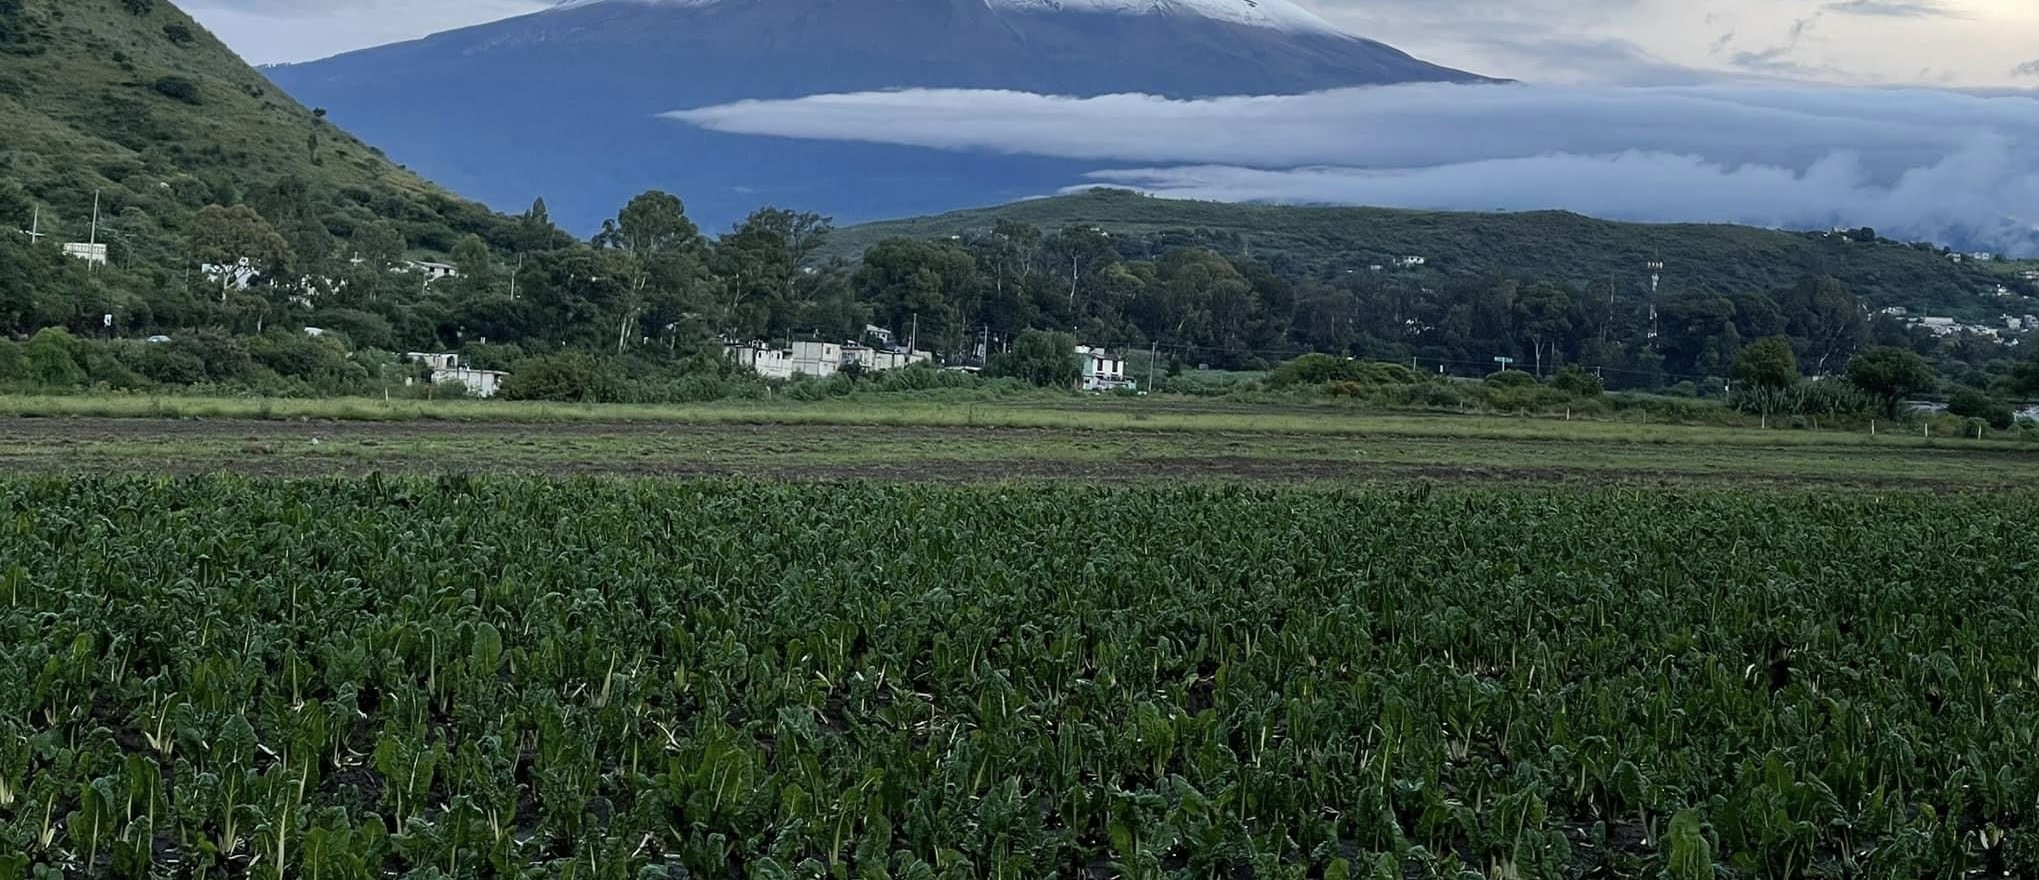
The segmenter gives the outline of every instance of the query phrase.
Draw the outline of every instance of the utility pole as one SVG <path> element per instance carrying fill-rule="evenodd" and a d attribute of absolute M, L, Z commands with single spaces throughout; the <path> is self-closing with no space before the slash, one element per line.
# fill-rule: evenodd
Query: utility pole
<path fill-rule="evenodd" d="M 48 235 L 39 232 L 39 217 L 40 211 L 39 204 L 34 207 L 31 230 L 21 230 L 29 239 L 32 246 L 39 244 L 40 240 Z"/>
<path fill-rule="evenodd" d="M 1149 382 L 1147 386 L 1147 392 L 1152 393 L 1155 389 L 1155 383 L 1156 369 L 1158 362 L 1158 341 L 1152 344 L 1150 359 Z"/>
<path fill-rule="evenodd" d="M 1651 295 L 1649 311 L 1651 326 L 1649 338 L 1654 341 L 1659 335 L 1659 324 L 1658 301 L 1661 277 L 1666 265 L 1660 260 L 1652 260 L 1646 265 L 1650 273 L 1651 287 Z"/>
<path fill-rule="evenodd" d="M 908 348 L 909 354 L 918 351 L 917 342 L 918 320 L 917 312 L 913 313 L 911 330 L 909 338 L 909 344 Z"/>

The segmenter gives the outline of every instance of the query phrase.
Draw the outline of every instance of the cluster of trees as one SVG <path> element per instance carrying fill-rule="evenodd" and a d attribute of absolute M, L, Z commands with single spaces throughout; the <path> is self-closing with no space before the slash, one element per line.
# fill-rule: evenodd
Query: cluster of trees
<path fill-rule="evenodd" d="M 1185 246 L 1156 252 L 1154 242 L 1081 226 L 1052 231 L 1004 221 L 981 233 L 932 241 L 897 238 L 878 242 L 856 262 L 815 258 L 833 229 L 827 217 L 763 208 L 717 237 L 703 234 L 674 195 L 649 191 L 626 204 L 591 240 L 580 241 L 552 225 L 542 199 L 520 216 L 449 235 L 437 224 L 426 241 L 409 240 L 419 224 L 399 205 L 367 222 L 330 204 L 344 196 L 292 175 L 244 194 L 228 187 L 191 219 L 173 255 L 135 267 L 131 258 L 96 271 L 16 235 L 0 243 L 0 332 L 20 340 L 59 327 L 80 338 L 137 338 L 154 333 L 256 338 L 315 326 L 358 350 L 466 349 L 493 368 L 566 351 L 697 370 L 718 337 L 855 339 L 875 323 L 955 361 L 1006 351 L 1005 374 L 1034 380 L 1049 361 L 1013 349 L 1030 329 L 1063 333 L 1052 341 L 1155 350 L 1171 361 L 1231 369 L 1266 368 L 1309 351 L 1477 376 L 1505 357 L 1537 377 L 1587 375 L 1614 388 L 1658 388 L 1686 382 L 1721 388 L 1750 370 L 1772 370 L 1745 385 L 1775 395 L 1806 392 L 1812 383 L 1778 381 L 1776 370 L 1800 377 L 1840 374 L 1871 346 L 1906 351 L 1940 365 L 1959 383 L 2002 397 L 2017 390 L 2017 351 L 1991 340 L 1936 338 L 1872 316 L 1862 301 L 1829 276 L 1767 291 L 1678 290 L 1657 298 L 1613 284 L 1584 287 L 1508 278 L 1356 272 L 1327 277 L 1285 276 L 1256 261 Z M 134 358 L 130 368 L 143 379 L 170 382 L 202 372 L 181 357 L 170 367 Z M 406 269 L 411 257 L 447 258 L 459 275 L 435 280 Z M 210 381 L 237 373 L 192 352 Z M 1781 398 L 1752 406 L 1804 409 Z"/>

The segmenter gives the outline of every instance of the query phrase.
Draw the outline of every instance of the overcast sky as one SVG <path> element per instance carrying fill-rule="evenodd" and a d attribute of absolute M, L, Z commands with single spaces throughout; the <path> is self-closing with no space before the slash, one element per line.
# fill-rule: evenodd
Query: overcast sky
<path fill-rule="evenodd" d="M 1389 42 L 1431 61 L 1488 74 L 1540 82 L 1660 85 L 1758 77 L 1854 84 L 1913 84 L 1968 87 L 2039 86 L 2039 0 L 1298 0 L 1351 32 Z M 185 7 L 252 62 L 263 63 L 305 60 L 543 8 L 542 0 L 186 0 Z"/>

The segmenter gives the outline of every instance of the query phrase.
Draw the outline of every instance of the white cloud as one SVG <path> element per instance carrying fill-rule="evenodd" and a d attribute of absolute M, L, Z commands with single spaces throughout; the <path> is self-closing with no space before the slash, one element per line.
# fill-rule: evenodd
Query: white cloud
<path fill-rule="evenodd" d="M 1136 95 L 1081 99 L 1016 93 L 931 90 L 820 96 L 788 101 L 749 102 L 671 113 L 672 118 L 716 131 L 1056 156 L 1122 166 L 1095 178 L 1169 194 L 1216 199 L 1359 203 L 1470 210 L 1560 208 L 1623 219 L 1725 221 L 1783 226 L 1872 225 L 1895 234 L 2029 251 L 2039 198 L 2039 100 L 2028 94 L 1974 95 L 1940 91 L 1722 86 L 1640 88 L 1414 85 L 1285 96 L 1179 101 Z"/>

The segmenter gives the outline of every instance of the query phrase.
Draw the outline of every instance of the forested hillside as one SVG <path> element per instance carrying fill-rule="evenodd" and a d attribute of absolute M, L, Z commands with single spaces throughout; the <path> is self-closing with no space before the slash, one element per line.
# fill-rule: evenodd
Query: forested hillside
<path fill-rule="evenodd" d="M 114 272 L 36 287 L 62 299 L 33 305 L 46 322 L 95 321 L 110 311 L 121 321 L 161 309 L 161 292 L 176 286 L 197 258 L 186 233 L 206 206 L 247 204 L 260 212 L 290 247 L 273 262 L 277 273 L 335 275 L 341 240 L 378 219 L 392 225 L 415 251 L 448 253 L 464 234 L 478 233 L 500 241 L 506 222 L 477 204 L 459 199 L 393 163 L 279 90 L 167 0 L 0 0 L 0 229 L 34 229 L 52 243 L 89 240 L 97 196 L 99 241 L 107 244 Z"/>
<path fill-rule="evenodd" d="M 1794 233 L 1728 225 L 1615 223 L 1562 212 L 1473 214 L 1383 209 L 1255 205 L 1158 199 L 1118 190 L 1097 191 L 914 219 L 874 223 L 844 229 L 825 254 L 851 258 L 875 242 L 892 237 L 935 239 L 988 232 L 1001 221 L 1052 229 L 1095 227 L 1125 238 L 1120 249 L 1133 258 L 1156 255 L 1174 247 L 1203 247 L 1264 262 L 1274 271 L 1293 277 L 1327 278 L 1419 255 L 1432 275 L 1501 275 L 1579 285 L 1613 284 L 1627 294 L 1647 288 L 1650 261 L 1664 263 L 1664 284 L 1671 289 L 1699 289 L 1727 295 L 1775 289 L 1808 275 L 1832 276 L 1873 305 L 1963 316 L 1992 317 L 2002 309 L 1987 296 L 2002 282 L 2036 295 L 2039 290 L 1982 264 L 1954 261 L 1936 249 L 1876 239 L 1870 230 L 1842 235 Z"/>

